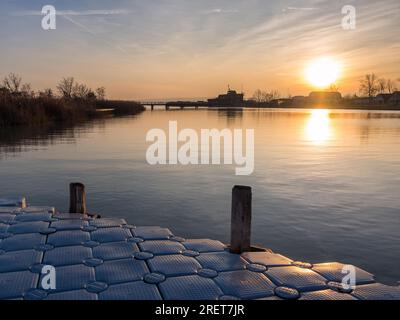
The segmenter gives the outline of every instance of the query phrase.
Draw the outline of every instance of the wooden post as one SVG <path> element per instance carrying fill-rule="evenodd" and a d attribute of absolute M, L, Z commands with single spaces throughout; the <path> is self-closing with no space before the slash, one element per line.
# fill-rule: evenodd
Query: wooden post
<path fill-rule="evenodd" d="M 232 191 L 231 231 L 231 241 L 230 252 L 240 254 L 244 252 L 249 252 L 251 249 L 251 229 L 252 207 L 252 191 L 251 187 L 245 186 L 235 186 Z"/>
<path fill-rule="evenodd" d="M 86 202 L 86 195 L 85 188 L 84 184 L 80 183 L 71 183 L 70 186 L 70 207 L 69 212 L 72 213 L 86 214 L 87 213 Z"/>

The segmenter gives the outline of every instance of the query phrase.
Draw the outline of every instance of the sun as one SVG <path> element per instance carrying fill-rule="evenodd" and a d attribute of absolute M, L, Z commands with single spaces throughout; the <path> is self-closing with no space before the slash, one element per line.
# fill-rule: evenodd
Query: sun
<path fill-rule="evenodd" d="M 338 79 L 341 71 L 341 67 L 339 62 L 331 58 L 321 58 L 314 60 L 310 63 L 306 69 L 306 77 L 309 83 L 315 87 L 320 88 L 326 88 L 335 83 Z"/>

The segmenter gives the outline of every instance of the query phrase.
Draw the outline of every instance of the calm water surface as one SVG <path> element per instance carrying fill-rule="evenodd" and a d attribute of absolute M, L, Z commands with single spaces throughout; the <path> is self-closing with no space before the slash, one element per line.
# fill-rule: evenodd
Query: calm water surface
<path fill-rule="evenodd" d="M 203 110 L 147 111 L 136 117 L 106 119 L 75 128 L 29 130 L 13 129 L 0 131 L 0 196 L 26 195 L 32 205 L 54 205 L 60 210 L 68 209 L 68 183 L 76 180 L 84 182 L 88 190 L 88 205 L 91 212 L 97 212 L 107 217 L 122 217 L 137 225 L 158 225 L 170 227 L 176 235 L 194 238 L 213 238 L 229 242 L 231 187 L 236 184 L 252 185 L 254 193 L 253 206 L 253 242 L 289 256 L 294 259 L 312 262 L 338 261 L 358 265 L 377 275 L 378 280 L 392 284 L 400 279 L 400 113 L 388 112 L 285 110 L 261 110 L 229 111 Z M 169 120 L 177 120 L 179 128 L 255 128 L 255 172 L 249 177 L 234 176 L 234 166 L 149 166 L 144 158 L 148 145 L 145 141 L 147 130 L 154 128 L 167 128 Z"/>

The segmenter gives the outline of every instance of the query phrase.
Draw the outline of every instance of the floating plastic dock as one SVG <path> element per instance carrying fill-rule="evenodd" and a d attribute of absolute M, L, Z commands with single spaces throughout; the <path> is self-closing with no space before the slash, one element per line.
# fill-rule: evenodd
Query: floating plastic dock
<path fill-rule="evenodd" d="M 400 287 L 383 285 L 375 282 L 373 275 L 356 267 L 356 289 L 344 290 L 341 284 L 343 263 L 312 264 L 294 261 L 271 251 L 245 253 L 241 255 L 231 254 L 222 242 L 208 239 L 184 239 L 173 235 L 169 229 L 158 227 L 142 227 L 130 225 L 123 219 L 95 219 L 84 215 L 56 213 L 53 207 L 26 207 L 26 199 L 0 200 L 0 299 L 23 300 L 239 300 L 284 300 L 288 299 L 309 300 L 400 300 Z M 56 271 L 56 290 L 46 290 L 42 288 L 42 270 L 45 265 L 53 266 Z"/>

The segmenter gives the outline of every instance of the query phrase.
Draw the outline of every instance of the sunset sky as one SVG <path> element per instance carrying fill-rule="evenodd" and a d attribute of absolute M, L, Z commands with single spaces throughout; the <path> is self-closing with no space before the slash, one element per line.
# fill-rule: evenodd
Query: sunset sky
<path fill-rule="evenodd" d="M 357 92 L 360 78 L 363 74 L 374 72 L 380 77 L 400 79 L 400 0 L 381 1 L 367 0 L 328 1 L 318 0 L 311 1 L 213 0 L 169 0 L 131 1 L 125 0 L 103 1 L 37 1 L 1 0 L 0 5 L 0 78 L 11 72 L 18 73 L 37 90 L 47 87 L 55 88 L 55 83 L 64 76 L 72 76 L 92 87 L 105 86 L 109 98 L 132 99 L 196 98 L 212 97 L 226 90 L 228 84 L 239 91 L 243 88 L 247 96 L 251 96 L 256 89 L 278 90 L 282 95 L 305 95 L 314 89 L 304 74 L 309 62 L 322 57 L 330 57 L 342 65 L 338 83 L 340 91 L 345 94 Z M 47 4 L 55 5 L 58 13 L 56 30 L 44 31 L 41 27 L 41 8 Z M 342 30 L 341 23 L 343 17 L 341 10 L 344 5 L 354 5 L 357 10 L 357 30 Z"/>

